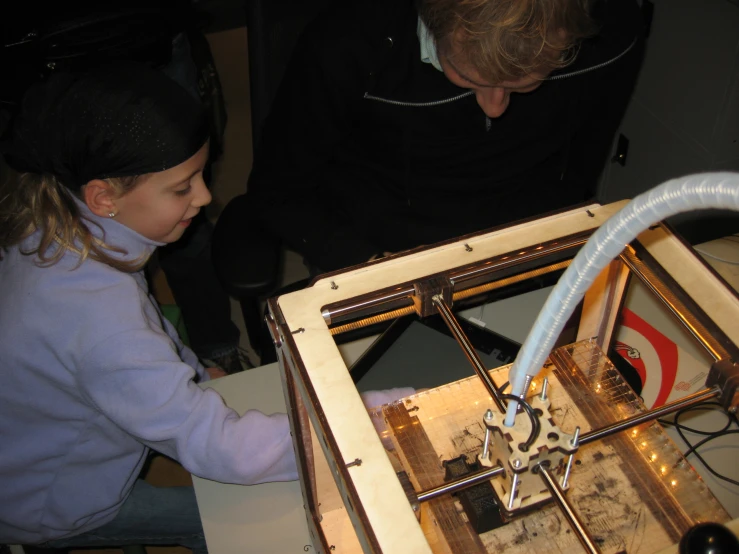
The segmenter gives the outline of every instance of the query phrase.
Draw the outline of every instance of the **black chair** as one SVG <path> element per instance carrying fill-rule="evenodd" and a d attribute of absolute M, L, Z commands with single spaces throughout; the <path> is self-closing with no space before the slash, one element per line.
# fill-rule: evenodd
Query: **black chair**
<path fill-rule="evenodd" d="M 229 202 L 219 217 L 213 236 L 212 255 L 217 275 L 230 295 L 239 300 L 251 346 L 264 364 L 276 361 L 276 353 L 264 321 L 261 302 L 277 289 L 281 278 L 283 253 L 281 240 L 258 223 L 244 218 L 246 197 L 242 194 Z M 246 0 L 249 72 L 251 99 L 251 121 L 254 156 L 258 153 L 262 127 L 297 40 L 305 26 L 328 4 L 328 0 L 285 0 L 278 2 L 267 0 Z"/>

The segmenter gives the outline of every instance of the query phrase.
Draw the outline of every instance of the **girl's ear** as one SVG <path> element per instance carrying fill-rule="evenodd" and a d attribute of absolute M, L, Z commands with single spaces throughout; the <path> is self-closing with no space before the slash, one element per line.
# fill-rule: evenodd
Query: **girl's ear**
<path fill-rule="evenodd" d="M 101 217 L 115 217 L 117 210 L 115 202 L 117 195 L 116 189 L 109 183 L 100 179 L 93 179 L 82 187 L 82 198 L 92 213 Z"/>

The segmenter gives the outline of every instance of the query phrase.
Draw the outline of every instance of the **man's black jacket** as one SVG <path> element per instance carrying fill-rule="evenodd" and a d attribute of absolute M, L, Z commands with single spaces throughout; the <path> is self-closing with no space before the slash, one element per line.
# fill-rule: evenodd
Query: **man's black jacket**
<path fill-rule="evenodd" d="M 553 74 L 533 93 L 513 94 L 507 111 L 498 119 L 487 119 L 472 94 L 448 102 L 468 91 L 451 84 L 441 72 L 421 60 L 413 0 L 351 1 L 340 2 L 309 26 L 299 42 L 264 127 L 262 143 L 249 183 L 250 213 L 244 216 L 258 218 L 315 266 L 326 271 L 360 263 L 383 251 L 395 252 L 432 243 L 578 203 L 591 198 L 635 82 L 643 52 L 640 12 L 635 0 L 614 0 L 597 2 L 594 17 L 599 24 L 600 34 L 583 42 L 574 64 Z M 591 69 L 559 80 L 555 76 Z"/>

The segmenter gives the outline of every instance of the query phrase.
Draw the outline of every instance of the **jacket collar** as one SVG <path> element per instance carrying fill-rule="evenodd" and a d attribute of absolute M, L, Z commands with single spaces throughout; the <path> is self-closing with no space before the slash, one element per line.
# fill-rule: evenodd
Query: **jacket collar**
<path fill-rule="evenodd" d="M 143 263 L 150 258 L 156 248 L 165 244 L 147 238 L 112 218 L 101 217 L 92 213 L 85 203 L 75 197 L 74 199 L 80 211 L 81 216 L 93 236 L 104 241 L 107 245 L 124 251 L 125 253 L 108 250 L 107 254 L 114 259 L 125 262 L 139 262 Z"/>

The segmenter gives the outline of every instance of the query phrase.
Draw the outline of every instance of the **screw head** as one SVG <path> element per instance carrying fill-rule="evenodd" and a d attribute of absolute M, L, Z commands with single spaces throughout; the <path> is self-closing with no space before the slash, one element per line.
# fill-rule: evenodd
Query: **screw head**
<path fill-rule="evenodd" d="M 515 458 L 512 463 L 514 468 L 516 468 L 517 469 L 521 467 L 522 463 L 520 459 L 519 458 Z"/>
<path fill-rule="evenodd" d="M 491 409 L 489 409 L 485 412 L 484 417 L 485 421 L 492 421 L 494 418 L 494 414 Z"/>

